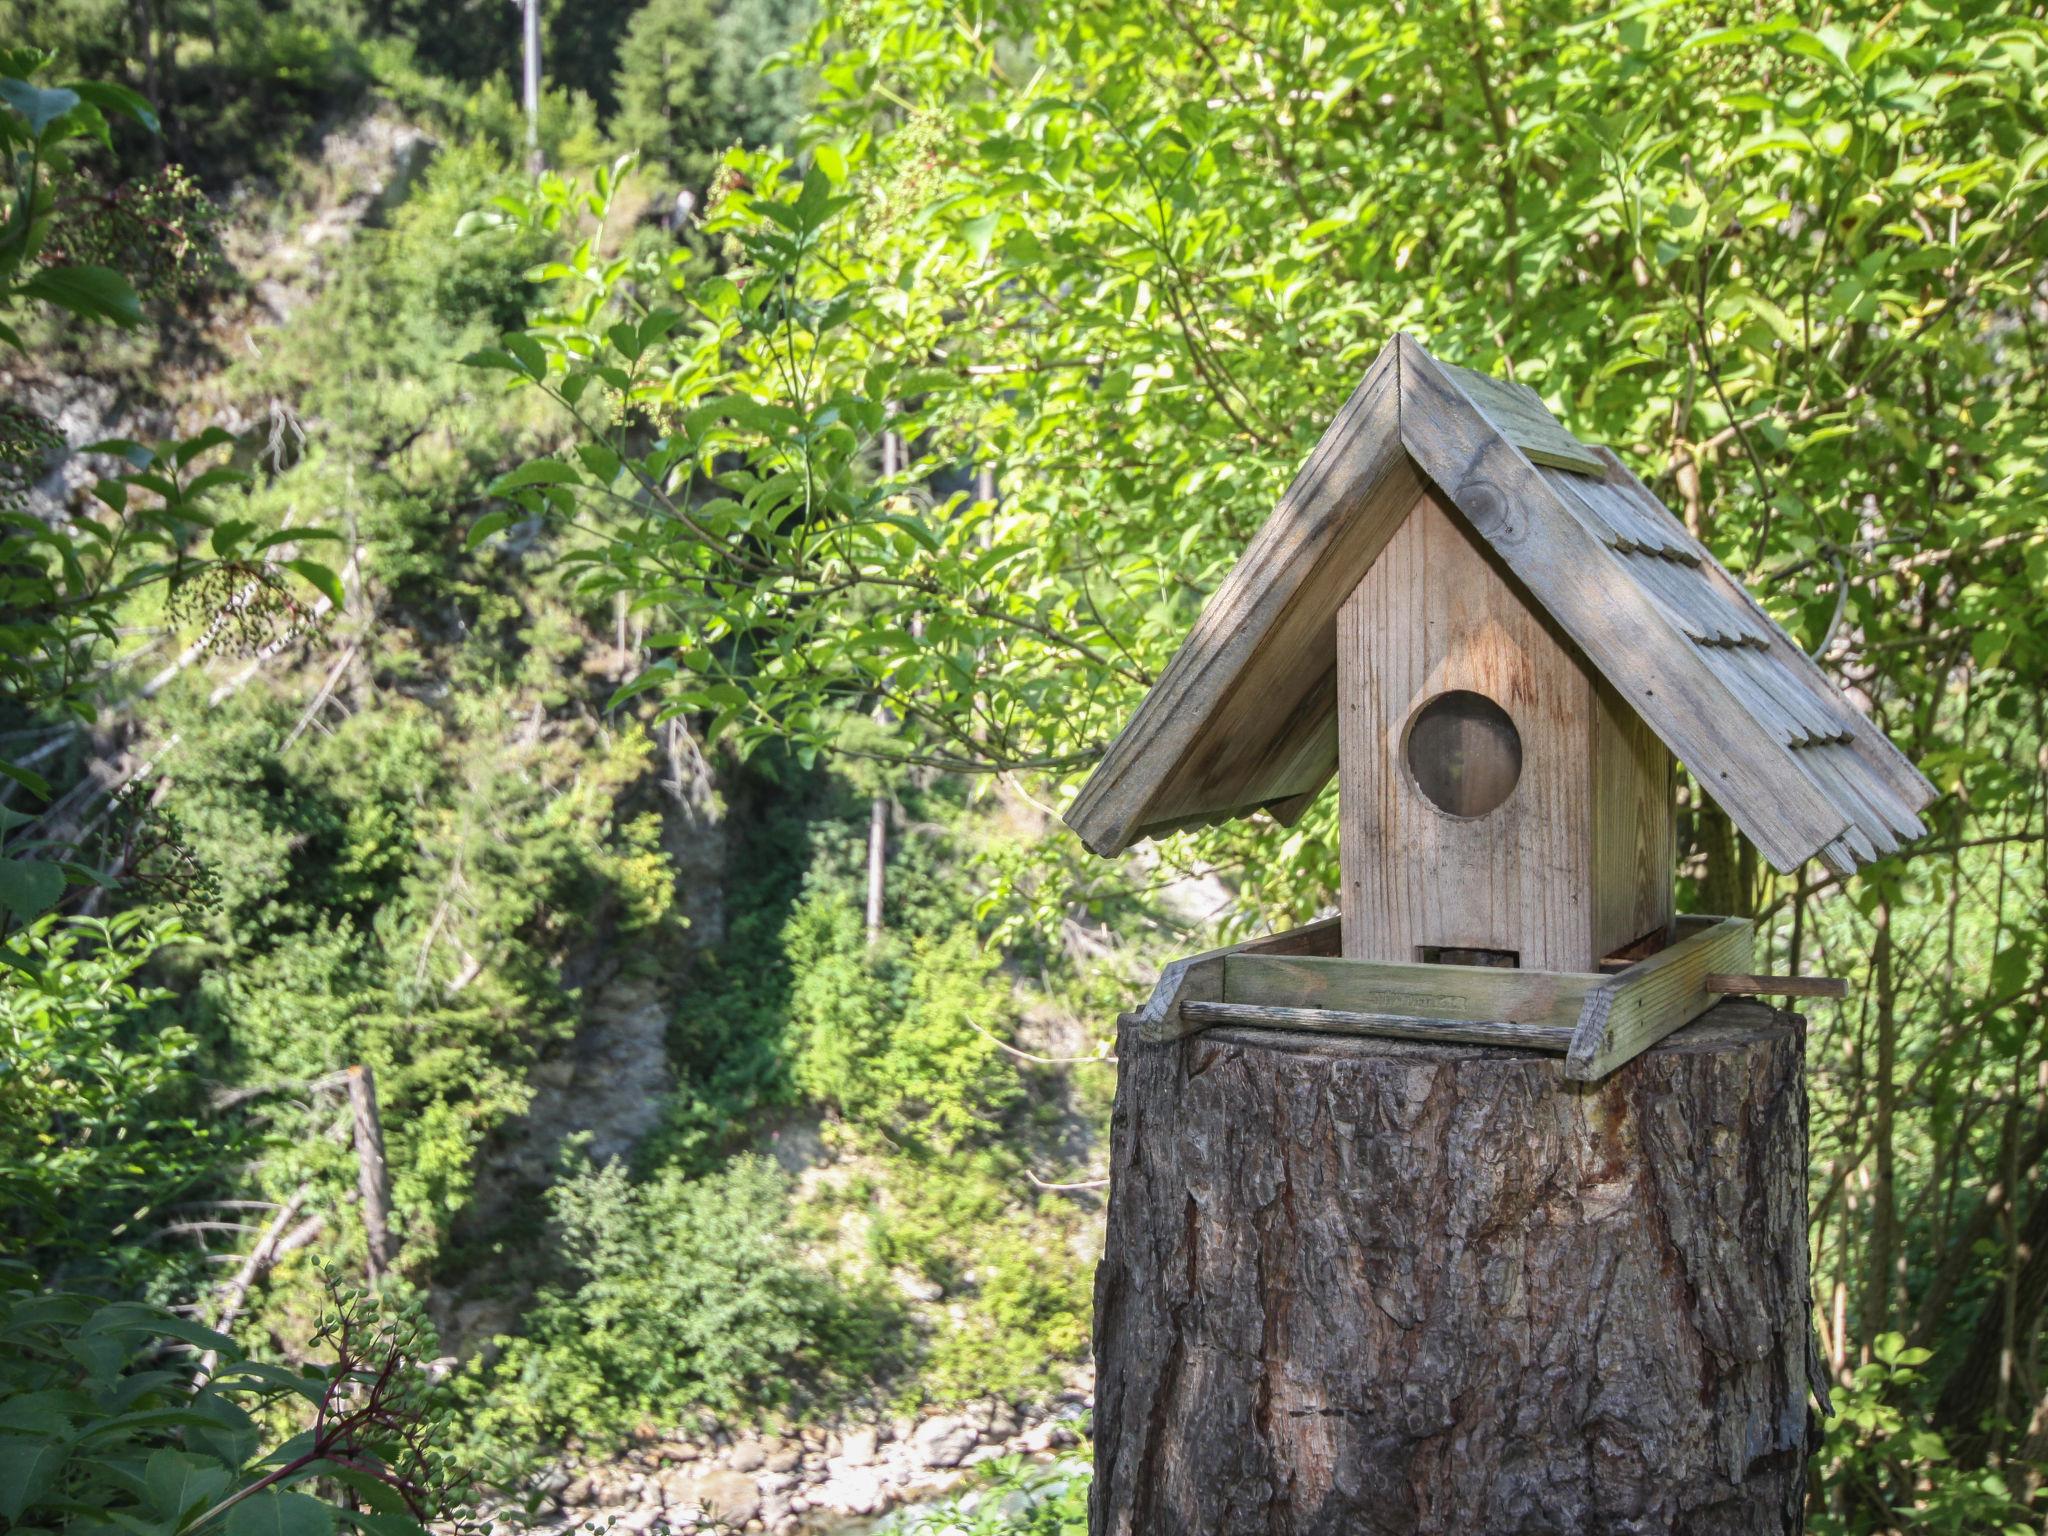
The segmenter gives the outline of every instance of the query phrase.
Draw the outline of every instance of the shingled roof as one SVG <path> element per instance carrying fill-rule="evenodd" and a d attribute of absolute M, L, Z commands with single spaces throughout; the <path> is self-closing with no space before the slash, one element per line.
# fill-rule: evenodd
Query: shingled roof
<path fill-rule="evenodd" d="M 1266 810 L 1291 823 L 1328 783 L 1337 766 L 1335 616 L 1420 495 L 1431 486 L 1496 553 L 1528 600 L 1551 618 L 1778 870 L 1789 872 L 1813 856 L 1844 875 L 1925 831 L 1918 815 L 1935 790 L 1613 453 L 1578 442 L 1528 389 L 1439 362 L 1404 334 L 1384 348 L 1177 654 L 1076 799 L 1065 819 L 1092 850 L 1109 856 L 1144 838 Z"/>

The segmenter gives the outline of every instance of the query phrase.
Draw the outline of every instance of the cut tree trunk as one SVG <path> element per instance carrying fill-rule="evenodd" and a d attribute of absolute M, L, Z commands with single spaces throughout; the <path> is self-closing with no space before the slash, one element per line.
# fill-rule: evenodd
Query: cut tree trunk
<path fill-rule="evenodd" d="M 1129 1015 L 1121 1036 L 1106 1250 L 1096 1285 L 1095 1536 L 1639 1533 L 1644 1536 L 1772 1536 L 1799 1532 L 1808 1431 L 1809 1298 L 1805 1240 L 1806 1120 L 1800 1021 L 1759 1004 L 1725 1002 L 1596 1085 L 1567 1082 L 1556 1058 L 1518 1050 L 1228 1028 L 1154 1044 Z"/>

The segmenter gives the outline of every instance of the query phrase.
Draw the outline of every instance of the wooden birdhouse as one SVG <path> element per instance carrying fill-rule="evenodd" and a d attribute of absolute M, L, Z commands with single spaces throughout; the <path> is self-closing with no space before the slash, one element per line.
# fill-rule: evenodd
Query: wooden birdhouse
<path fill-rule="evenodd" d="M 1175 1033 L 1227 1020 L 1449 1039 L 1493 1039 L 1567 1052 L 1570 1075 L 1594 1078 L 1701 1012 L 1721 992 L 1754 989 L 1750 923 L 1674 914 L 1674 759 L 1781 872 L 1815 857 L 1842 875 L 1920 835 L 1930 785 L 1612 452 L 1576 441 L 1528 389 L 1437 361 L 1404 335 L 1385 347 L 1066 816 L 1090 849 L 1111 856 L 1150 836 L 1263 811 L 1290 824 L 1337 778 L 1342 882 L 1339 921 L 1185 963 L 1153 999 L 1151 1028 Z"/>

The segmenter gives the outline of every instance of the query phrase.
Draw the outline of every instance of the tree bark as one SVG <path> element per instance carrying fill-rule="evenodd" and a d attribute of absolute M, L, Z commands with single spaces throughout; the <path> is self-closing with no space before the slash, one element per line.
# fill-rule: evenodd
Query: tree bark
<path fill-rule="evenodd" d="M 390 1197 L 388 1173 L 373 1074 L 367 1063 L 350 1067 L 344 1073 L 352 1111 L 354 1143 L 358 1162 L 358 1182 L 366 1240 L 366 1276 L 373 1286 L 389 1270 L 394 1253 L 389 1228 Z"/>
<path fill-rule="evenodd" d="M 1757 1004 L 1727 1002 L 1594 1086 L 1564 1081 L 1557 1058 L 1514 1050 L 1227 1029 L 1151 1044 L 1130 1017 L 1122 1030 L 1106 1251 L 1097 1279 L 1094 1536 L 1491 1534 L 1757 1536 L 1799 1532 L 1809 1423 L 1806 1121 L 1800 1021 Z"/>

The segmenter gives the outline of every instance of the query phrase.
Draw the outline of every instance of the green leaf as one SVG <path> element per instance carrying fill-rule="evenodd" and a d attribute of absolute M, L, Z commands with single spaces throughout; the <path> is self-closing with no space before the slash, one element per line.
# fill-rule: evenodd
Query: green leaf
<path fill-rule="evenodd" d="M 169 1313 L 158 1312 L 151 1320 L 151 1333 L 161 1337 L 174 1338 L 202 1349 L 213 1351 L 227 1359 L 239 1359 L 239 1348 L 229 1336 L 184 1317 Z"/>
<path fill-rule="evenodd" d="M 84 318 L 107 320 L 124 327 L 140 324 L 142 314 L 139 300 L 128 280 L 110 269 L 91 265 L 44 267 L 19 287 L 20 295 L 54 304 Z"/>
<path fill-rule="evenodd" d="M 510 332 L 501 337 L 504 346 L 514 357 L 520 370 L 536 381 L 544 378 L 547 371 L 547 355 L 540 343 L 531 336 L 522 332 Z"/>
<path fill-rule="evenodd" d="M 0 78 L 0 99 L 20 113 L 27 121 L 32 134 L 39 139 L 51 124 L 79 105 L 81 97 L 75 90 L 59 87 L 39 87 L 17 78 Z"/>
<path fill-rule="evenodd" d="M 301 558 L 285 562 L 286 566 L 329 599 L 337 610 L 344 608 L 346 601 L 346 592 L 338 576 L 328 567 L 317 562 Z"/>
<path fill-rule="evenodd" d="M 216 526 L 211 536 L 210 547 L 217 556 L 228 557 L 255 528 L 254 522 L 247 519 L 226 519 Z"/>
<path fill-rule="evenodd" d="M 14 1523 L 51 1488 L 66 1458 L 66 1441 L 49 1437 L 33 1438 L 0 1434 L 0 1518 Z"/>
<path fill-rule="evenodd" d="M 502 508 L 485 514 L 473 523 L 465 539 L 465 549 L 473 550 L 488 538 L 510 525 L 511 514 Z"/>
<path fill-rule="evenodd" d="M 941 546 L 936 534 L 918 519 L 898 515 L 883 514 L 877 516 L 874 521 L 897 528 L 908 534 L 920 545 L 932 554 L 939 554 Z"/>
<path fill-rule="evenodd" d="M 678 669 L 673 659 L 666 659 L 653 664 L 635 678 L 617 688 L 606 703 L 605 710 L 609 712 L 631 698 L 673 679 Z"/>
<path fill-rule="evenodd" d="M 535 485 L 571 485 L 580 483 L 581 477 L 573 467 L 554 459 L 539 459 L 527 463 L 494 481 L 488 489 L 490 495 L 501 496 L 519 488 Z"/>
<path fill-rule="evenodd" d="M 336 1523 L 336 1513 L 331 1507 L 309 1496 L 294 1492 L 267 1489 L 244 1500 L 228 1511 L 224 1521 L 225 1536 L 332 1536 Z"/>
<path fill-rule="evenodd" d="M 387 1515 L 406 1516 L 408 1511 L 404 1496 L 388 1482 L 367 1472 L 353 1468 L 323 1468 L 321 1475 L 329 1477 L 353 1490 L 371 1510 Z"/>
<path fill-rule="evenodd" d="M 380 1511 L 341 1511 L 342 1517 L 368 1536 L 423 1536 L 424 1528 L 407 1514 Z"/>
<path fill-rule="evenodd" d="M 50 797 L 50 786 L 42 776 L 27 768 L 4 759 L 0 759 L 0 775 L 45 800 Z"/>
<path fill-rule="evenodd" d="M 199 1508 L 217 1501 L 226 1490 L 230 1478 L 229 1470 L 218 1463 L 190 1453 L 165 1448 L 155 1451 L 149 1458 L 144 1475 L 146 1495 L 156 1512 L 175 1525 Z"/>
<path fill-rule="evenodd" d="M 985 259 L 991 243 L 1003 216 L 999 210 L 990 212 L 961 225 L 961 231 L 977 261 Z"/>
<path fill-rule="evenodd" d="M 103 112 L 127 116 L 152 133 L 160 132 L 160 123 L 156 113 L 147 99 L 127 87 L 111 81 L 72 81 L 68 88 Z"/>
<path fill-rule="evenodd" d="M 0 903 L 20 922 L 27 922 L 52 907 L 62 895 L 66 882 L 62 871 L 54 864 L 36 860 L 0 859 Z"/>
<path fill-rule="evenodd" d="M 525 370 L 517 359 L 505 350 L 497 348 L 483 348 L 465 355 L 460 361 L 465 366 L 523 374 Z"/>

